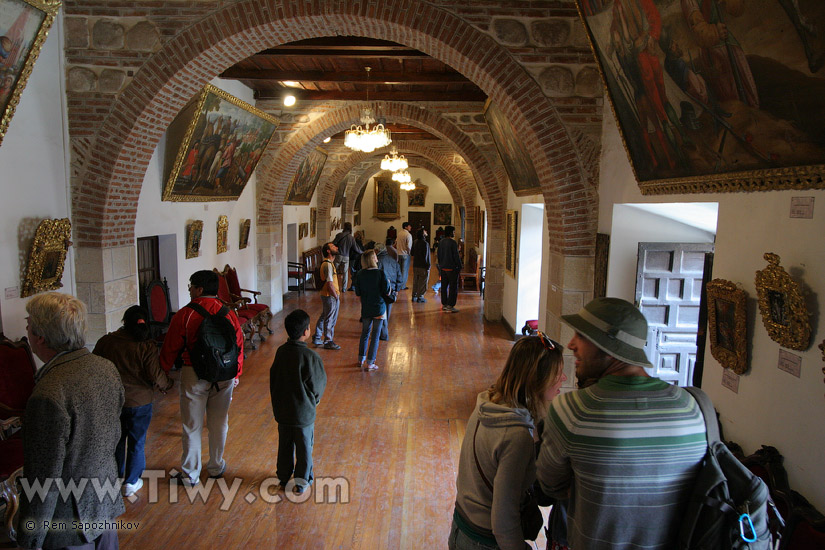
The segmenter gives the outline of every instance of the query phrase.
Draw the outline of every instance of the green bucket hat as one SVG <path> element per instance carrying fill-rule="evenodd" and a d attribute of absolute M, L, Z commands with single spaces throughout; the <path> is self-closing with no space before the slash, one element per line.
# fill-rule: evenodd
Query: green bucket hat
<path fill-rule="evenodd" d="M 607 354 L 629 364 L 645 367 L 652 367 L 644 352 L 647 336 L 648 324 L 642 313 L 631 303 L 618 298 L 597 298 L 590 302 L 576 314 L 561 316 L 563 321 Z"/>

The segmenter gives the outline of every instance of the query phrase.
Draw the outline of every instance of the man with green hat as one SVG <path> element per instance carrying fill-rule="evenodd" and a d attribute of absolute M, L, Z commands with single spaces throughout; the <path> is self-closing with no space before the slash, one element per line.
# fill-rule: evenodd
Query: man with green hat
<path fill-rule="evenodd" d="M 562 316 L 562 321 L 576 331 L 568 345 L 575 358 L 575 370 L 580 390 L 561 395 L 552 401 L 546 419 L 537 466 L 537 476 L 544 491 L 551 497 L 568 499 L 567 539 L 571 548 L 592 550 L 645 549 L 669 550 L 675 548 L 682 515 L 707 448 L 704 420 L 698 405 L 687 391 L 648 375 L 645 369 L 652 367 L 644 352 L 648 326 L 643 314 L 629 302 L 615 298 L 597 298 L 576 314 Z"/>

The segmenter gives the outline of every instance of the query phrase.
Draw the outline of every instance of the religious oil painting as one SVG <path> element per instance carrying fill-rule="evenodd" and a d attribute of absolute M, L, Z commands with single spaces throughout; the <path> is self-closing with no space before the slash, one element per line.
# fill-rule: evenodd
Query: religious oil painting
<path fill-rule="evenodd" d="M 812 333 L 811 321 L 802 287 L 780 264 L 780 258 L 777 254 L 769 252 L 762 255 L 769 265 L 756 272 L 755 279 L 759 309 L 764 326 L 770 337 L 784 347 L 795 350 L 804 351 L 809 347 Z"/>
<path fill-rule="evenodd" d="M 220 215 L 217 224 L 217 254 L 227 252 L 228 248 L 228 234 L 229 226 L 228 217 L 225 215 Z"/>
<path fill-rule="evenodd" d="M 243 249 L 247 248 L 249 242 L 249 238 L 251 229 L 251 219 L 242 219 L 240 223 L 239 238 L 239 249 Z"/>
<path fill-rule="evenodd" d="M 634 172 L 644 194 L 782 189 L 824 188 L 825 156 L 825 13 L 825 2 L 818 0 L 577 0 Z"/>
<path fill-rule="evenodd" d="M 310 209 L 310 220 L 309 224 L 310 230 L 310 237 L 316 237 L 317 215 L 317 209 L 314 207 Z"/>
<path fill-rule="evenodd" d="M 167 178 L 162 200 L 185 202 L 228 201 L 238 199 L 261 158 L 278 124 L 278 119 L 211 85 L 207 85 L 192 102 L 187 105 L 171 124 L 167 133 L 165 172 Z"/>
<path fill-rule="evenodd" d="M 434 225 L 441 226 L 451 225 L 452 221 L 452 204 L 448 203 L 435 203 L 433 206 L 433 221 Z"/>
<path fill-rule="evenodd" d="M 2 142 L 26 84 L 45 41 L 50 28 L 61 5 L 61 1 L 47 0 L 0 0 L 0 144 Z"/>
<path fill-rule="evenodd" d="M 293 177 L 288 190 L 285 204 L 292 205 L 309 205 L 320 177 L 327 158 L 327 154 L 322 148 L 315 148 L 301 163 L 296 173 Z"/>
<path fill-rule="evenodd" d="M 526 196 L 541 193 L 540 183 L 534 166 L 522 143 L 516 134 L 512 126 L 503 113 L 489 99 L 484 108 L 484 116 L 496 147 L 511 183 L 512 189 L 517 196 Z"/>
<path fill-rule="evenodd" d="M 203 220 L 195 220 L 186 225 L 186 259 L 197 258 L 199 254 L 203 232 Z"/>
<path fill-rule="evenodd" d="M 748 368 L 746 306 L 747 297 L 745 291 L 740 289 L 733 282 L 721 279 L 714 279 L 706 284 L 708 315 L 708 332 L 710 336 L 711 354 L 722 366 L 740 375 L 744 374 Z"/>
<path fill-rule="evenodd" d="M 56 290 L 62 287 L 62 278 L 68 249 L 71 244 L 71 224 L 68 218 L 61 219 L 46 219 L 39 223 L 29 252 L 25 275 L 20 293 L 21 297 L 27 297 L 43 291 Z"/>
<path fill-rule="evenodd" d="M 407 192 L 408 198 L 408 207 L 425 207 L 428 188 L 426 185 L 422 184 L 420 179 L 415 180 L 415 189 Z"/>
<path fill-rule="evenodd" d="M 374 201 L 374 216 L 379 219 L 388 220 L 397 219 L 400 215 L 400 188 L 398 183 L 389 178 L 375 178 Z"/>

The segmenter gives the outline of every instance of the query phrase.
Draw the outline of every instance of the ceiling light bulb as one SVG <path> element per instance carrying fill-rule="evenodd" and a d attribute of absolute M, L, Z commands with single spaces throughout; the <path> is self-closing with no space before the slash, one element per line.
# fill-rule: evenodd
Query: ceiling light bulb
<path fill-rule="evenodd" d="M 323 143 L 329 143 L 331 141 L 331 137 L 328 137 L 323 140 Z"/>
<path fill-rule="evenodd" d="M 285 96 L 283 101 L 284 105 L 288 107 L 292 106 L 296 103 L 296 99 L 294 95 L 288 95 L 286 96 Z"/>

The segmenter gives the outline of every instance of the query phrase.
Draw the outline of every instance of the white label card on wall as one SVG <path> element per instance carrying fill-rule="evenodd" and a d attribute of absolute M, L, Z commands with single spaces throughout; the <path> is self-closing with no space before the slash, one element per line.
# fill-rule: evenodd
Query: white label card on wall
<path fill-rule="evenodd" d="M 813 219 L 814 201 L 814 197 L 792 197 L 791 201 L 790 218 Z"/>
<path fill-rule="evenodd" d="M 735 373 L 729 369 L 725 369 L 723 373 L 722 386 L 738 394 L 738 390 L 739 386 L 740 376 Z"/>
<path fill-rule="evenodd" d="M 9 288 L 5 288 L 5 299 L 7 300 L 19 298 L 19 287 L 7 287 Z"/>
<path fill-rule="evenodd" d="M 801 367 L 802 357 L 791 353 L 785 350 L 781 349 L 779 351 L 778 364 L 778 368 L 783 371 L 787 372 L 799 378 L 801 377 Z"/>

